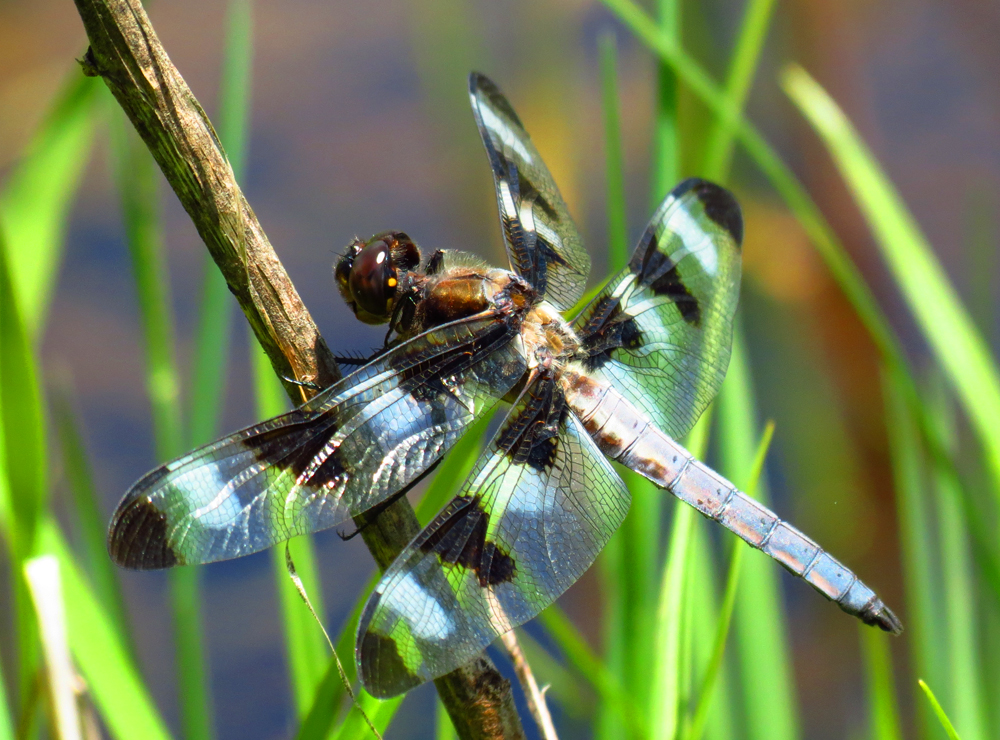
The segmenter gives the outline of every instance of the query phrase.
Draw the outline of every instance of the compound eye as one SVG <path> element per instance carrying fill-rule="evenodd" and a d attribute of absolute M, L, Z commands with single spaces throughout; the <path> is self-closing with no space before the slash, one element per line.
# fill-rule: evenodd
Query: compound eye
<path fill-rule="evenodd" d="M 379 238 L 367 244 L 354 259 L 349 279 L 351 293 L 358 306 L 374 317 L 389 318 L 396 293 L 397 280 L 391 258 L 389 245 Z"/>

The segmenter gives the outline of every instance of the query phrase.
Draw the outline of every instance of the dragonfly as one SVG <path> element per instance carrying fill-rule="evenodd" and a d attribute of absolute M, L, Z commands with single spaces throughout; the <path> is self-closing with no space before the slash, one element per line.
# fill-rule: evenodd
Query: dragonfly
<path fill-rule="evenodd" d="M 530 620 L 555 601 L 589 568 L 629 510 L 630 496 L 612 461 L 638 473 L 765 553 L 851 615 L 896 635 L 903 625 L 872 589 L 819 545 L 694 457 L 680 443 L 721 387 L 728 365 L 741 276 L 742 212 L 732 192 L 700 178 L 685 179 L 658 206 L 627 265 L 570 321 L 562 316 L 582 299 L 591 261 L 558 188 L 511 104 L 490 78 L 473 72 L 468 83 L 471 105 L 492 171 L 510 269 L 498 269 L 463 251 L 437 250 L 427 258 L 405 232 L 386 232 L 352 242 L 334 269 L 339 292 L 360 321 L 389 326 L 385 347 L 356 370 L 295 410 L 229 435 L 151 471 L 131 487 L 113 515 L 109 531 L 109 554 L 120 567 L 146 569 L 214 562 L 246 555 L 299 535 L 330 528 L 391 500 L 425 476 L 474 423 L 503 399 L 511 408 L 453 500 L 412 540 L 383 574 L 362 612 L 355 646 L 361 683 L 376 697 L 391 697 L 447 673 L 477 656 L 499 636 Z"/>

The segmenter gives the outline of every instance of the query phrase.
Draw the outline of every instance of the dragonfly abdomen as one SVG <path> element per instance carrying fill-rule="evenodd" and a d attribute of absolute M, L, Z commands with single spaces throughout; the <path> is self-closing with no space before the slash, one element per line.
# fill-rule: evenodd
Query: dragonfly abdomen
<path fill-rule="evenodd" d="M 568 402 L 604 453 L 626 467 L 642 475 L 727 528 L 753 547 L 766 553 L 795 575 L 803 579 L 846 612 L 895 635 L 902 631 L 902 624 L 867 585 L 815 542 L 692 456 L 686 449 L 660 430 L 639 410 L 610 385 L 571 371 L 565 374 L 564 388 Z"/>

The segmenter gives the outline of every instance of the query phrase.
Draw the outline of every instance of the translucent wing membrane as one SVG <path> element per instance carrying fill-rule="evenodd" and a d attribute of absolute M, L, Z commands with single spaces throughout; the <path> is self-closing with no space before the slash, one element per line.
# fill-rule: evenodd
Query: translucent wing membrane
<path fill-rule="evenodd" d="M 664 200 L 651 220 L 627 268 L 614 277 L 573 324 L 583 343 L 583 365 L 596 378 L 609 380 L 668 434 L 679 439 L 689 430 L 719 390 L 729 362 L 733 321 L 738 300 L 741 268 L 742 215 L 736 200 L 727 190 L 703 180 L 690 179 L 677 186 Z"/>
<path fill-rule="evenodd" d="M 472 421 L 507 393 L 524 371 L 525 362 L 513 343 L 511 328 L 491 314 L 453 322 L 416 337 L 365 366 L 298 409 L 236 433 L 150 472 L 130 489 L 116 511 L 109 531 L 109 549 L 115 562 L 126 567 L 144 569 L 224 560 L 255 552 L 297 535 L 329 528 L 381 502 L 419 477 L 455 443 Z"/>
<path fill-rule="evenodd" d="M 582 297 L 590 268 L 590 259 L 582 244 L 578 231 L 552 177 L 509 102 L 490 79 L 474 72 L 470 77 L 470 95 L 473 112 L 490 161 L 497 193 L 501 223 L 511 266 L 551 303 L 563 310 L 570 308 Z"/>
<path fill-rule="evenodd" d="M 544 375 L 529 384 L 460 493 L 403 552 L 382 577 L 360 620 L 357 653 L 360 673 L 367 689 L 376 696 L 392 696 L 450 671 L 471 659 L 501 634 L 533 618 L 559 596 L 587 570 L 627 512 L 629 501 L 627 489 L 583 428 L 551 378 Z"/>

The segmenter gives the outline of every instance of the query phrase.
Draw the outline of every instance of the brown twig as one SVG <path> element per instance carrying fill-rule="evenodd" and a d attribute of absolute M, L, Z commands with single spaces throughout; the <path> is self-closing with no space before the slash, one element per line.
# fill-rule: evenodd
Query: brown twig
<path fill-rule="evenodd" d="M 279 377 L 330 385 L 341 377 L 339 369 L 239 187 L 223 149 L 206 114 L 161 45 L 139 0 L 75 0 L 91 45 L 81 63 L 86 75 L 101 76 L 152 154 L 203 239 Z M 525 737 L 514 706 L 510 685 L 484 655 L 464 667 L 436 681 L 437 689 L 461 738 L 478 740 Z M 384 569 L 419 530 L 417 520 L 406 498 L 402 497 L 371 521 L 357 517 L 364 539 L 380 568 Z M 301 387 L 286 382 L 285 389 L 294 402 L 300 400 Z"/>
<path fill-rule="evenodd" d="M 506 633 L 501 638 L 513 664 L 517 676 L 524 692 L 530 711 L 538 726 L 544 740 L 558 740 L 558 736 L 544 697 L 545 689 L 539 689 L 530 666 L 519 644 L 515 630 L 511 630 Z"/>

